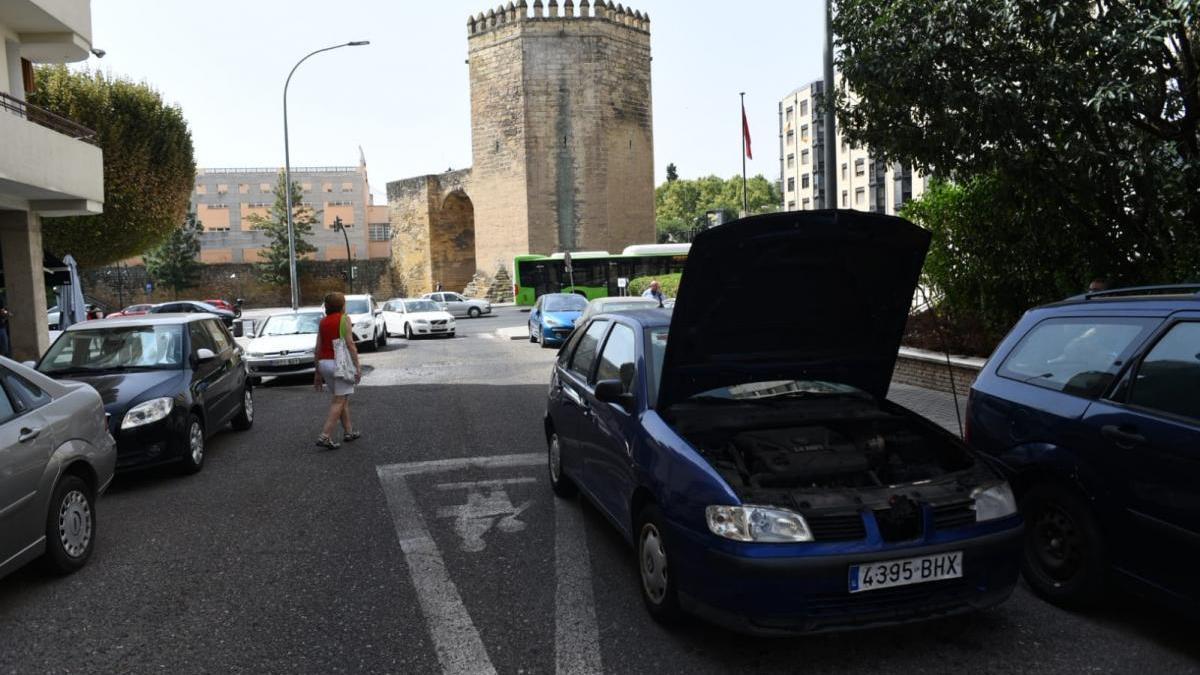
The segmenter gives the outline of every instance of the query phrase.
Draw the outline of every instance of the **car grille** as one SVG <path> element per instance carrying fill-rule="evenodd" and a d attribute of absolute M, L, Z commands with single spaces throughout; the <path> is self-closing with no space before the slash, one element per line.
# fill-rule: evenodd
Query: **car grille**
<path fill-rule="evenodd" d="M 886 508 L 874 510 L 874 516 L 882 538 L 886 542 L 893 542 L 906 541 L 918 538 L 923 534 L 924 526 L 922 510 L 916 502 L 904 496 L 897 496 L 892 498 L 892 505 Z"/>
<path fill-rule="evenodd" d="M 973 500 L 962 500 L 954 502 L 932 506 L 933 523 L 935 528 L 941 530 L 967 526 L 976 523 L 976 516 Z"/>
<path fill-rule="evenodd" d="M 899 620 L 909 617 L 936 615 L 961 608 L 979 593 L 962 579 L 954 579 L 852 594 L 845 591 L 805 595 L 799 604 L 800 614 L 796 616 L 754 619 L 753 623 L 764 628 L 795 628 L 798 624 L 809 630 L 866 625 L 874 622 Z"/>
<path fill-rule="evenodd" d="M 867 534 L 861 513 L 851 514 L 823 515 L 806 515 L 805 519 L 816 541 L 847 541 L 864 539 Z"/>
<path fill-rule="evenodd" d="M 432 319 L 431 324 L 435 326 L 443 326 L 448 322 L 445 320 L 433 320 Z"/>

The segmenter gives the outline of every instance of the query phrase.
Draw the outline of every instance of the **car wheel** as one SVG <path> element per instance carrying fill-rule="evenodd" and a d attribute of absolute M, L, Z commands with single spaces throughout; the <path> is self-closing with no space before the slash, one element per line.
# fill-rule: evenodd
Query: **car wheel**
<path fill-rule="evenodd" d="M 548 466 L 552 491 L 560 498 L 572 498 L 577 492 L 577 487 L 573 481 L 562 473 L 562 445 L 557 433 L 551 433 L 548 442 Z"/>
<path fill-rule="evenodd" d="M 205 446 L 204 427 L 198 416 L 191 414 L 188 420 L 187 428 L 184 440 L 186 445 L 182 463 L 181 472 L 188 474 L 193 474 L 198 472 L 202 469 L 205 457 Z"/>
<path fill-rule="evenodd" d="M 46 551 L 43 559 L 44 565 L 49 571 L 59 574 L 69 574 L 83 567 L 92 553 L 96 536 L 96 515 L 93 490 L 80 477 L 69 474 L 63 477 L 56 486 L 52 495 L 45 528 Z"/>
<path fill-rule="evenodd" d="M 406 340 L 413 340 L 413 335 L 412 330 L 410 324 L 406 323 L 404 326 L 404 336 Z"/>
<path fill-rule="evenodd" d="M 544 327 L 539 329 L 539 342 L 542 348 L 549 348 L 553 346 L 548 344 L 547 343 L 545 337 L 544 331 Z"/>
<path fill-rule="evenodd" d="M 455 337 L 456 333 L 452 331 L 447 334 L 448 339 L 449 338 L 452 339 Z"/>
<path fill-rule="evenodd" d="M 652 504 L 644 507 L 638 517 L 636 550 L 637 564 L 644 602 L 651 616 L 657 621 L 667 624 L 677 622 L 681 617 L 674 577 L 671 575 L 667 543 L 663 534 L 662 517 L 657 507 Z"/>
<path fill-rule="evenodd" d="M 262 385 L 262 378 L 257 376 L 248 378 L 248 381 L 251 385 L 256 387 Z"/>
<path fill-rule="evenodd" d="M 240 431 L 244 431 L 248 430 L 252 427 L 254 419 L 254 406 L 252 388 L 247 386 L 243 391 L 243 403 L 239 413 L 232 419 L 232 426 L 234 430 Z"/>
<path fill-rule="evenodd" d="M 378 347 L 377 336 L 373 335 L 372 337 L 363 343 L 363 348 L 367 351 L 373 352 L 377 351 Z"/>
<path fill-rule="evenodd" d="M 537 343 L 537 337 L 532 327 L 532 325 L 528 325 L 529 337 L 529 341 L 532 343 Z"/>
<path fill-rule="evenodd" d="M 386 329 L 381 332 L 377 339 L 377 348 L 381 348 L 386 347 L 387 343 L 387 334 Z"/>
<path fill-rule="evenodd" d="M 481 317 L 481 310 L 477 307 L 470 307 L 468 311 L 469 317 L 474 319 Z"/>
<path fill-rule="evenodd" d="M 1040 485 L 1031 489 L 1022 500 L 1020 509 L 1026 521 L 1022 566 L 1023 574 L 1033 590 L 1043 598 L 1055 604 L 1070 607 L 1084 607 L 1095 603 L 1102 594 L 1106 572 L 1100 529 L 1088 505 L 1072 491 L 1053 485 Z"/>

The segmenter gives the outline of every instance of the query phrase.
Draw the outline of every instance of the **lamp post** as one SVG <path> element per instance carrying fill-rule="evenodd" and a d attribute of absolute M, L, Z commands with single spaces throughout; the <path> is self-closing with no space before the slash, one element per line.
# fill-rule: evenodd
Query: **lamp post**
<path fill-rule="evenodd" d="M 299 301 L 295 249 L 295 238 L 293 222 L 293 210 L 291 196 L 292 185 L 290 179 L 290 154 L 288 132 L 287 93 L 291 78 L 298 67 L 307 59 L 317 54 L 344 47 L 369 45 L 369 41 L 352 41 L 312 51 L 299 60 L 291 70 L 285 82 L 283 101 L 285 156 L 285 197 L 289 252 L 289 272 L 291 295 L 291 305 L 293 310 L 298 309 Z"/>
<path fill-rule="evenodd" d="M 353 295 L 353 268 L 350 245 L 347 231 L 340 217 L 336 216 L 331 228 L 335 231 L 340 231 L 344 236 L 346 245 L 347 261 L 347 278 L 349 293 Z"/>

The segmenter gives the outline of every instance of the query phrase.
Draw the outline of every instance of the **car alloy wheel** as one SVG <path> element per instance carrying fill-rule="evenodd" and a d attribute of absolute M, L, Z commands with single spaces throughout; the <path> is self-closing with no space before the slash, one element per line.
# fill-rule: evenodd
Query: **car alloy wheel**
<path fill-rule="evenodd" d="M 87 552 L 91 543 L 94 521 L 90 501 L 81 489 L 73 489 L 66 493 L 60 503 L 58 513 L 58 531 L 63 551 L 72 558 L 77 559 L 83 557 Z"/>
<path fill-rule="evenodd" d="M 413 335 L 412 330 L 410 324 L 406 323 L 404 326 L 404 336 L 406 340 L 413 340 Z"/>
<path fill-rule="evenodd" d="M 244 392 L 243 412 L 245 416 L 249 421 L 253 421 L 254 417 L 254 405 L 252 391 L 248 388 Z"/>
<path fill-rule="evenodd" d="M 203 430 L 198 420 L 193 420 L 190 425 L 188 439 L 190 456 L 193 464 L 198 465 L 202 464 L 204 457 L 204 445 Z"/>
<path fill-rule="evenodd" d="M 557 433 L 552 432 L 547 440 L 548 444 L 548 468 L 552 490 L 557 497 L 566 498 L 572 497 L 577 493 L 577 488 L 573 481 L 562 473 L 562 444 Z"/>
<path fill-rule="evenodd" d="M 648 522 L 643 524 L 639 541 L 639 567 L 643 588 L 647 599 L 656 606 L 662 605 L 669 587 L 668 566 L 666 554 L 661 535 L 654 523 Z"/>
<path fill-rule="evenodd" d="M 481 310 L 477 307 L 471 307 L 468 312 L 469 318 L 479 318 L 481 314 Z"/>
<path fill-rule="evenodd" d="M 1100 529 L 1086 500 L 1069 488 L 1053 484 L 1042 484 L 1028 490 L 1021 501 L 1020 510 L 1027 520 L 1022 556 L 1022 571 L 1031 588 L 1039 595 L 1053 603 L 1069 607 L 1089 607 L 1103 600 L 1108 568 Z"/>

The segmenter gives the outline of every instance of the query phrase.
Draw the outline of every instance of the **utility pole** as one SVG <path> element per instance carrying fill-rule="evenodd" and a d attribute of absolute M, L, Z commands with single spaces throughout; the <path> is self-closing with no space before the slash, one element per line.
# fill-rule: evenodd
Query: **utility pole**
<path fill-rule="evenodd" d="M 834 98 L 834 72 L 832 10 L 833 0 L 825 0 L 825 39 L 824 62 L 824 78 L 822 102 L 824 119 L 824 145 L 825 208 L 837 208 L 839 205 L 837 197 L 837 144 L 835 119 L 833 102 Z"/>
<path fill-rule="evenodd" d="M 332 226 L 335 231 L 340 231 L 344 236 L 346 245 L 347 261 L 347 278 L 349 293 L 353 295 L 353 263 L 351 255 L 351 250 L 349 241 L 347 231 L 340 217 L 336 216 Z"/>

